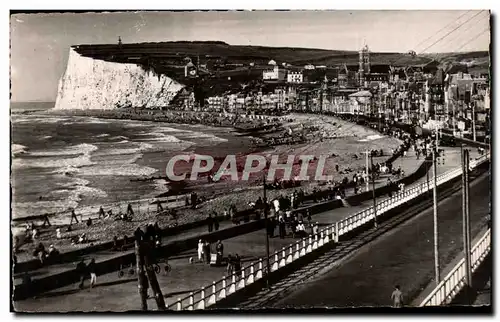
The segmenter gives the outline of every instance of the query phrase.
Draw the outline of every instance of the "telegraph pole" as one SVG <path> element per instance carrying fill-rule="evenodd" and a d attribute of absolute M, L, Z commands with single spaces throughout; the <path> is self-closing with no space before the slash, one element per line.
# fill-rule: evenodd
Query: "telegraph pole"
<path fill-rule="evenodd" d="M 470 299 L 470 291 L 472 287 L 471 256 L 470 229 L 470 222 L 469 187 L 469 151 L 462 148 L 462 189 L 463 223 L 463 233 L 464 253 L 466 269 L 466 282 L 465 289 L 467 301 L 471 300 Z"/>
<path fill-rule="evenodd" d="M 377 211 L 376 199 L 375 188 L 375 173 L 373 163 L 373 156 L 371 156 L 372 172 L 372 192 L 373 200 L 374 218 L 374 228 L 377 228 L 377 217 L 376 219 Z"/>
<path fill-rule="evenodd" d="M 266 175 L 267 174 L 263 173 L 263 195 L 264 211 L 265 225 L 266 247 L 266 265 L 267 269 L 266 278 L 266 287 L 269 288 L 270 263 L 269 244 L 268 223 L 268 213 L 267 209 L 268 205 L 266 194 Z"/>
<path fill-rule="evenodd" d="M 437 170 L 436 153 L 438 152 L 434 148 L 432 152 L 433 172 L 433 179 L 434 183 L 433 192 L 433 197 L 434 211 L 433 215 L 434 231 L 434 249 L 435 271 L 435 279 L 436 285 L 439 284 L 440 280 L 439 256 L 438 237 L 438 228 L 437 205 Z"/>
<path fill-rule="evenodd" d="M 366 191 L 369 191 L 369 159 L 369 152 L 367 149 L 364 153 L 366 154 Z"/>
<path fill-rule="evenodd" d="M 475 104 L 474 102 L 470 105 L 472 105 L 472 119 L 473 135 L 473 141 L 476 141 L 476 134 L 475 117 Z"/>
<path fill-rule="evenodd" d="M 143 248 L 141 244 L 143 235 L 142 231 L 138 227 L 134 234 L 135 236 L 135 250 L 136 262 L 137 268 L 136 268 L 138 279 L 138 290 L 141 300 L 141 311 L 148 311 L 147 300 L 147 284 L 146 275 L 144 269 L 144 259 Z"/>

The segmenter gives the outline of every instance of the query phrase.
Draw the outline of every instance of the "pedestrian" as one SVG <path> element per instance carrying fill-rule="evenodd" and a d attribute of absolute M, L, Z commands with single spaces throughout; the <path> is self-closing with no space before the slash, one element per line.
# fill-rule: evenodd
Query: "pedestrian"
<path fill-rule="evenodd" d="M 241 278 L 241 259 L 238 254 L 236 254 L 234 260 L 234 271 L 237 278 Z"/>
<path fill-rule="evenodd" d="M 211 254 L 210 245 L 208 241 L 205 241 L 203 251 L 205 259 L 205 263 L 210 264 L 210 260 Z"/>
<path fill-rule="evenodd" d="M 217 214 L 214 214 L 213 220 L 214 226 L 214 230 L 217 231 L 219 230 L 219 220 L 217 216 Z"/>
<path fill-rule="evenodd" d="M 312 218 L 309 210 L 307 210 L 307 220 L 309 225 L 311 224 L 312 220 Z"/>
<path fill-rule="evenodd" d="M 202 240 L 200 238 L 198 245 L 198 261 L 201 262 L 203 261 L 203 247 L 204 245 Z"/>
<path fill-rule="evenodd" d="M 285 222 L 282 216 L 280 216 L 279 221 L 279 233 L 280 239 L 284 239 L 285 235 L 286 235 L 286 231 Z"/>
<path fill-rule="evenodd" d="M 208 228 L 208 232 L 212 232 L 213 230 L 213 219 L 211 215 L 212 214 L 209 214 L 206 220 L 207 222 Z"/>
<path fill-rule="evenodd" d="M 234 262 L 233 258 L 231 254 L 229 254 L 228 256 L 227 263 L 228 261 L 227 270 L 227 276 L 229 276 L 233 274 L 234 270 Z"/>
<path fill-rule="evenodd" d="M 80 288 L 78 289 L 83 289 L 84 285 L 84 281 L 87 275 L 87 271 L 86 273 L 87 268 L 85 264 L 83 259 L 77 264 L 76 269 L 76 271 L 80 278 L 80 282 L 78 286 Z"/>
<path fill-rule="evenodd" d="M 393 303 L 393 307 L 398 308 L 404 307 L 403 306 L 403 296 L 401 291 L 400 290 L 400 286 L 398 285 L 396 285 L 394 290 L 391 295 L 391 299 Z"/>
<path fill-rule="evenodd" d="M 224 253 L 224 247 L 221 241 L 219 239 L 216 245 L 216 250 L 218 257 L 219 255 L 221 259 L 222 258 Z"/>
<path fill-rule="evenodd" d="M 313 227 L 313 235 L 316 235 L 318 232 L 319 224 L 317 221 L 316 223 Z"/>
<path fill-rule="evenodd" d="M 87 270 L 90 274 L 90 288 L 92 288 L 96 283 L 97 282 L 96 269 L 95 259 L 93 257 L 87 267 Z"/>

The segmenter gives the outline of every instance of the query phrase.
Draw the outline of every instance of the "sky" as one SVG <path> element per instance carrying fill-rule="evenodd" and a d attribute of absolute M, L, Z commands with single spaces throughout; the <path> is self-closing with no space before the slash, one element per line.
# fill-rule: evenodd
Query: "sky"
<path fill-rule="evenodd" d="M 367 43 L 371 51 L 382 52 L 443 52 L 488 50 L 490 39 L 488 11 L 407 11 L 217 11 L 195 12 L 139 12 L 20 14 L 12 15 L 10 20 L 11 42 L 11 89 L 12 101 L 56 101 L 58 81 L 65 70 L 70 46 L 80 44 L 116 43 L 119 35 L 124 43 L 188 40 L 218 40 L 237 45 L 288 46 L 343 50 L 357 50 Z"/>

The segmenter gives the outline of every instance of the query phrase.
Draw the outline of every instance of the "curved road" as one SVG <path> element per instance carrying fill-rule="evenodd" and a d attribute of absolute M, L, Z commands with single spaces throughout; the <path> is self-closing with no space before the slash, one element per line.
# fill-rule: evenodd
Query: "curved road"
<path fill-rule="evenodd" d="M 433 235 L 433 208 L 431 207 L 361 249 L 351 257 L 326 273 L 297 285 L 294 291 L 275 303 L 268 303 L 268 307 L 282 308 L 287 307 L 301 308 L 312 307 L 348 307 L 371 306 L 391 306 L 390 296 L 396 283 L 400 285 L 405 298 L 405 302 L 409 303 L 427 286 L 434 276 Z M 441 271 L 462 249 L 462 195 L 460 191 L 438 203 L 439 233 L 439 247 Z M 470 205 L 471 231 L 473 239 L 485 223 L 485 217 L 489 214 L 490 190 L 490 173 L 485 173 L 470 184 Z"/>

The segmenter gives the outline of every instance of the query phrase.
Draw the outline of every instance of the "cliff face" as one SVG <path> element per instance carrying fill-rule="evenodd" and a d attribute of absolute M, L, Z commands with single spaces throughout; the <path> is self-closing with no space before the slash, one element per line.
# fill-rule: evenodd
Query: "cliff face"
<path fill-rule="evenodd" d="M 131 107 L 156 108 L 169 105 L 174 96 L 185 86 L 164 75 L 157 76 L 152 72 L 145 71 L 142 67 L 134 64 L 116 63 L 84 57 L 71 48 L 66 71 L 60 79 L 55 109 L 112 109 L 120 107 Z"/>

